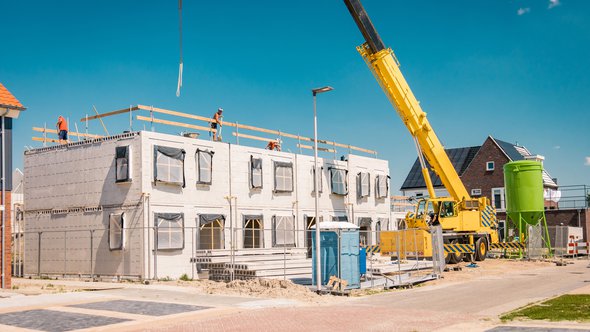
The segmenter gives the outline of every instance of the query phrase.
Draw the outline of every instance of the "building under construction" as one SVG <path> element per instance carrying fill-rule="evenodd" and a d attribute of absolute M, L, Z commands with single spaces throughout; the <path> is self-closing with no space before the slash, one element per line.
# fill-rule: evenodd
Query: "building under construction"
<path fill-rule="evenodd" d="M 26 151 L 24 160 L 25 216 L 25 275 L 91 275 L 133 277 L 147 279 L 158 276 L 177 278 L 183 274 L 194 274 L 196 258 L 203 252 L 213 255 L 231 251 L 304 252 L 311 247 L 311 232 L 307 231 L 314 223 L 314 157 L 304 154 L 279 151 L 149 131 L 142 131 L 89 139 L 77 142 Z M 389 168 L 388 161 L 349 153 L 338 159 L 320 158 L 319 209 L 320 220 L 348 220 L 368 231 L 395 229 L 394 222 L 390 223 Z M 378 233 L 367 232 L 363 240 L 369 244 L 378 242 Z"/>

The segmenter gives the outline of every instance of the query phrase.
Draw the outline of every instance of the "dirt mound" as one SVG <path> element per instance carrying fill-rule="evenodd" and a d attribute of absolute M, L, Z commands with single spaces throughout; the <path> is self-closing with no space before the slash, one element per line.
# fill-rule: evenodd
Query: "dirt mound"
<path fill-rule="evenodd" d="M 207 280 L 197 280 L 190 282 L 181 282 L 182 285 L 199 288 L 204 292 L 210 294 L 227 294 L 249 296 L 269 298 L 285 298 L 303 301 L 314 302 L 321 301 L 321 297 L 304 286 L 298 285 L 288 280 L 262 279 L 253 279 L 251 280 L 236 280 L 226 283 Z"/>

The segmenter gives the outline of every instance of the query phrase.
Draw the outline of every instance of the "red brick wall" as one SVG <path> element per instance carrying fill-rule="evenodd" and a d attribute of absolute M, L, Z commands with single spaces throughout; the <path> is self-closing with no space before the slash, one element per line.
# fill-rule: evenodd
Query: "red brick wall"
<path fill-rule="evenodd" d="M 6 194 L 6 204 L 2 203 L 5 205 L 5 219 L 6 223 L 5 228 L 5 251 L 0 257 L 0 265 L 2 262 L 2 258 L 5 259 L 5 288 L 10 290 L 11 286 L 11 273 L 12 275 L 11 266 L 11 241 L 12 237 L 11 230 L 11 192 L 7 191 Z M 0 200 L 1 202 L 1 195 Z M 1 218 L 0 223 L 1 225 Z M 1 252 L 1 245 L 0 250 Z"/>
<path fill-rule="evenodd" d="M 483 198 L 483 196 L 488 197 L 491 201 L 491 189 L 493 188 L 504 187 L 503 165 L 510 161 L 509 160 L 498 146 L 488 137 L 468 167 L 460 177 L 470 194 L 472 189 L 481 189 Z M 489 161 L 494 161 L 495 166 L 493 171 L 486 171 L 486 163 Z"/>

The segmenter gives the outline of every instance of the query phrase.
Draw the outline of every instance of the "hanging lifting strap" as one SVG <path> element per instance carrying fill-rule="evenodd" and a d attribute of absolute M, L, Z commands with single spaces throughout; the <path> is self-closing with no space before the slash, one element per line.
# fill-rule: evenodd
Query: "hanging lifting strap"
<path fill-rule="evenodd" d="M 182 0 L 178 1 L 179 24 L 179 68 L 178 79 L 176 95 L 178 98 L 180 95 L 180 90 L 182 86 L 183 64 L 182 42 Z"/>

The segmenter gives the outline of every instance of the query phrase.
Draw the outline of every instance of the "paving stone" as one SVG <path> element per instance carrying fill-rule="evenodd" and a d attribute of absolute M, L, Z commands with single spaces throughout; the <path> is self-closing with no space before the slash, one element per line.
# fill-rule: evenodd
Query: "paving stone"
<path fill-rule="evenodd" d="M 31 310 L 0 314 L 0 324 L 36 330 L 51 332 L 59 332 L 103 326 L 128 321 L 128 319 L 117 318 L 94 315 L 64 312 L 52 310 L 42 310 Z"/>
<path fill-rule="evenodd" d="M 162 316 L 187 312 L 197 311 L 211 308 L 209 307 L 159 302 L 140 301 L 122 300 L 115 300 L 111 301 L 108 301 L 71 305 L 73 307 L 88 309 L 112 311 L 134 314 L 153 316 Z"/>

